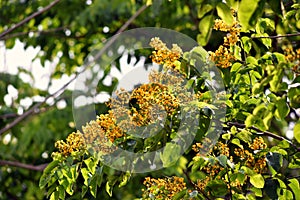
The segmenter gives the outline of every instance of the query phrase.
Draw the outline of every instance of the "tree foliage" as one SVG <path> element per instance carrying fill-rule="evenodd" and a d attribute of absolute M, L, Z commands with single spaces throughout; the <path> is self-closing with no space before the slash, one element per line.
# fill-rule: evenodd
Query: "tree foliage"
<path fill-rule="evenodd" d="M 0 199 L 9 199 L 25 198 L 32 199 L 77 199 L 81 198 L 126 199 L 140 198 L 147 199 L 299 199 L 300 135 L 299 107 L 300 103 L 300 67 L 299 63 L 300 55 L 299 31 L 300 5 L 297 1 L 291 0 L 273 1 L 269 0 L 213 1 L 200 0 L 182 1 L 178 0 L 166 1 L 124 1 L 120 0 L 106 1 L 60 1 L 48 10 L 34 17 L 11 32 L 0 37 L 7 48 L 12 48 L 17 39 L 24 43 L 26 48 L 33 46 L 41 49 L 35 59 L 40 59 L 42 65 L 49 61 L 57 63 L 55 69 L 51 75 L 51 80 L 62 78 L 63 74 L 73 75 L 78 73 L 78 69 L 93 50 L 103 47 L 107 39 L 120 32 L 130 17 L 138 13 L 127 28 L 152 27 L 164 27 L 183 33 L 196 40 L 209 54 L 204 53 L 199 47 L 192 50 L 183 52 L 179 50 L 183 41 L 178 41 L 178 48 L 164 45 L 164 41 L 152 45 L 153 51 L 136 51 L 129 55 L 127 61 L 135 64 L 146 56 L 146 62 L 155 62 L 164 68 L 160 73 L 179 73 L 188 80 L 185 86 L 191 90 L 193 101 L 199 111 L 199 127 L 192 145 L 176 160 L 170 158 L 181 147 L 168 143 L 179 134 L 180 117 L 177 111 L 185 106 L 176 95 L 171 95 L 177 88 L 155 82 L 138 87 L 130 93 L 136 97 L 129 100 L 132 120 L 136 126 L 150 125 L 152 119 L 144 103 L 155 104 L 168 111 L 164 128 L 172 125 L 172 129 L 165 128 L 153 137 L 145 139 L 132 137 L 120 131 L 120 127 L 114 122 L 116 113 L 109 111 L 114 102 L 108 104 L 96 102 L 96 111 L 100 118 L 89 121 L 81 130 L 75 130 L 72 113 L 71 92 L 62 87 L 61 94 L 52 96 L 53 102 L 35 100 L 37 95 L 49 99 L 49 92 L 34 88 L 31 84 L 22 81 L 20 76 L 23 72 L 33 78 L 31 72 L 20 68 L 17 75 L 1 73 L 0 126 L 1 130 L 22 116 L 24 119 L 1 134 L 0 162 L 3 166 L 0 171 Z M 107 139 L 102 144 L 119 147 L 134 152 L 144 152 L 156 150 L 166 146 L 159 158 L 164 165 L 163 169 L 146 173 L 137 174 L 115 170 L 104 164 L 101 159 L 107 153 L 104 148 L 91 151 L 89 139 L 97 140 L 91 136 L 95 132 Z M 213 104 L 213 98 L 203 77 L 197 70 L 192 55 L 198 54 L 205 64 L 208 57 L 217 66 L 226 90 L 226 96 L 220 104 L 226 107 L 225 121 L 222 121 L 222 133 L 210 151 L 202 154 L 208 142 L 207 131 L 217 108 Z M 4 32 L 28 16 L 44 8 L 52 2 L 44 1 L 1 2 L 0 23 L 0 32 Z M 105 77 L 109 76 L 111 66 L 106 69 L 97 89 L 112 94 L 117 81 L 108 87 L 104 83 Z M 15 88 L 19 93 L 8 106 L 4 99 L 9 87 Z M 24 107 L 21 101 L 26 98 L 32 99 L 32 105 Z M 65 100 L 67 106 L 59 110 L 55 103 Z M 113 64 L 120 70 L 121 54 L 119 59 Z M 51 154 L 51 158 L 41 157 L 44 152 Z M 147 4 L 147 9 L 139 10 Z M 31 164 L 22 167 L 21 163 Z M 152 74 L 156 79 L 159 74 Z M 28 115 L 21 115 L 29 110 Z M 45 169 L 45 163 L 49 163 Z"/>

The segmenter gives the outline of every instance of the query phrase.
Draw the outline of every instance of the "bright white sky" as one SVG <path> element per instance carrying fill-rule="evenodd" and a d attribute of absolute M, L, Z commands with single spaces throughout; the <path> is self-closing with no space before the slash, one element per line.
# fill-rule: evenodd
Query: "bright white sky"
<path fill-rule="evenodd" d="M 24 45 L 17 39 L 15 46 L 11 49 L 6 49 L 3 42 L 0 45 L 0 72 L 5 73 L 14 74 L 14 75 L 18 73 L 18 68 L 24 69 L 32 73 L 33 79 L 27 74 L 23 72 L 19 73 L 20 78 L 25 82 L 30 83 L 34 87 L 43 90 L 48 90 L 50 94 L 54 93 L 58 90 L 72 78 L 70 76 L 64 75 L 59 79 L 53 79 L 50 85 L 50 77 L 54 70 L 57 62 L 56 58 L 52 63 L 46 61 L 44 68 L 41 64 L 39 59 L 32 61 L 35 56 L 40 52 L 40 48 L 36 48 L 30 47 L 24 50 Z M 104 85 L 110 85 L 112 81 L 112 76 L 120 80 L 121 85 L 132 85 L 137 84 L 134 80 L 138 80 L 141 82 L 145 82 L 145 80 L 140 80 L 144 78 L 147 79 L 147 76 L 141 76 L 141 74 L 148 74 L 143 71 L 144 59 L 142 59 L 135 65 L 136 59 L 131 59 L 131 63 L 126 63 L 128 54 L 121 58 L 121 73 L 117 69 L 113 68 L 110 75 L 104 81 Z M 8 93 L 4 98 L 7 105 L 10 106 L 13 100 L 17 98 L 19 92 L 12 86 L 8 86 Z M 21 105 L 24 109 L 20 109 L 19 114 L 22 114 L 24 110 L 28 108 L 34 101 L 41 101 L 44 99 L 37 97 L 34 99 L 25 99 L 21 101 Z M 105 93 L 101 93 L 96 96 L 96 102 L 104 102 L 108 100 L 110 96 Z M 75 81 L 68 86 L 68 89 L 73 90 L 75 86 Z M 60 102 L 62 108 L 66 106 L 64 102 Z M 46 103 L 52 104 L 53 100 L 49 99 L 51 100 Z M 138 70 L 132 70 L 134 69 L 140 69 Z M 127 75 L 130 74 L 130 77 Z"/>
<path fill-rule="evenodd" d="M 18 74 L 18 66 L 31 72 L 34 78 L 34 80 L 24 73 L 19 74 L 23 80 L 23 81 L 31 83 L 34 87 L 39 89 L 46 90 L 48 86 L 49 82 L 49 78 L 55 67 L 55 63 L 46 62 L 44 67 L 41 66 L 39 59 L 32 62 L 32 59 L 36 56 L 40 49 L 41 48 L 36 48 L 30 47 L 24 50 L 24 45 L 18 40 L 16 40 L 16 43 L 13 49 L 5 49 L 3 42 L 0 45 L 0 72 L 4 72 L 12 74 Z M 57 90 L 61 87 L 63 82 L 64 83 L 66 82 L 71 78 L 65 75 L 61 80 L 54 80 L 49 88 L 49 92 L 53 92 Z M 69 88 L 70 89 L 75 87 L 71 84 Z"/>

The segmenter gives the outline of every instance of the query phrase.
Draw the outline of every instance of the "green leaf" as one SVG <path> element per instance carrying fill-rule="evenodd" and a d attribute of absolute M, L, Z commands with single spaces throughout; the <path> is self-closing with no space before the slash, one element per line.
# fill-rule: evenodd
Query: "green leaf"
<path fill-rule="evenodd" d="M 263 188 L 265 183 L 263 176 L 260 174 L 253 174 L 255 175 L 251 175 L 250 178 L 250 182 L 254 187 L 259 188 Z"/>
<path fill-rule="evenodd" d="M 231 143 L 236 145 L 242 149 L 243 149 L 243 145 L 240 144 L 240 140 L 237 138 L 233 138 L 235 139 L 232 139 Z"/>
<path fill-rule="evenodd" d="M 84 162 L 88 168 L 89 171 L 93 174 L 95 174 L 96 167 L 97 165 L 97 161 L 94 161 L 91 157 L 89 158 L 84 160 Z"/>
<path fill-rule="evenodd" d="M 294 129 L 294 130 L 293 133 L 294 131 L 294 136 L 298 143 L 300 143 L 300 121 L 299 121 L 295 124 Z"/>
<path fill-rule="evenodd" d="M 194 101 L 193 103 L 192 101 L 193 105 L 197 105 L 196 106 L 201 109 L 202 108 L 207 108 L 205 107 L 212 109 L 217 109 L 217 107 L 213 106 L 215 105 L 209 104 L 205 102 Z"/>
<path fill-rule="evenodd" d="M 206 61 L 206 60 L 209 55 L 207 51 L 202 47 L 200 46 L 196 46 L 198 47 L 194 47 L 190 52 L 191 52 L 191 57 L 194 58 L 196 57 L 197 58 L 199 57 L 202 61 Z"/>
<path fill-rule="evenodd" d="M 225 155 L 221 155 L 217 157 L 218 160 L 220 164 L 224 167 L 226 167 L 227 161 L 227 157 Z"/>
<path fill-rule="evenodd" d="M 186 195 L 187 191 L 187 189 L 186 189 L 184 190 L 183 190 L 177 193 L 173 196 L 172 200 L 180 200 L 185 198 L 182 198 Z"/>
<path fill-rule="evenodd" d="M 242 130 L 240 131 L 242 132 L 237 133 L 236 136 L 237 137 L 241 140 L 247 143 L 251 142 L 252 140 L 251 136 L 252 134 L 252 133 L 244 129 Z"/>
<path fill-rule="evenodd" d="M 56 191 L 52 193 L 50 197 L 50 200 L 58 200 L 59 198 L 59 191 Z"/>
<path fill-rule="evenodd" d="M 163 153 L 161 153 L 161 158 L 164 167 L 168 167 L 171 166 L 176 163 L 176 162 L 180 157 L 181 147 L 179 145 L 172 143 L 167 143 L 165 147 L 164 148 Z"/>
<path fill-rule="evenodd" d="M 254 115 L 250 114 L 251 115 L 248 115 L 245 121 L 245 123 L 246 127 L 250 127 L 255 124 L 256 120 L 256 117 Z"/>
<path fill-rule="evenodd" d="M 257 59 L 252 56 L 248 56 L 246 59 L 246 63 L 256 65 L 258 65 L 258 63 Z"/>
<path fill-rule="evenodd" d="M 238 14 L 238 18 L 242 26 L 242 31 L 247 31 L 249 29 L 250 25 L 250 20 L 256 9 L 258 5 L 259 0 L 242 0 L 239 5 Z"/>
<path fill-rule="evenodd" d="M 209 182 L 208 183 L 205 189 L 206 190 L 210 191 L 213 196 L 223 196 L 227 194 L 228 193 L 228 189 L 227 185 L 224 181 L 218 180 L 213 180 Z"/>
<path fill-rule="evenodd" d="M 47 174 L 44 173 L 40 178 L 39 182 L 39 186 L 42 190 L 44 188 L 52 177 L 51 175 Z"/>
<path fill-rule="evenodd" d="M 59 161 L 57 160 L 53 160 L 52 162 L 48 164 L 46 168 L 45 168 L 43 173 L 46 174 L 50 173 L 59 163 Z"/>
<path fill-rule="evenodd" d="M 222 139 L 226 140 L 230 140 L 231 136 L 231 133 L 225 133 L 227 134 L 222 134 Z"/>
<path fill-rule="evenodd" d="M 209 39 L 211 32 L 214 21 L 214 17 L 213 15 L 210 15 L 206 16 L 201 20 L 199 24 L 199 28 L 200 34 L 198 34 L 197 39 L 200 45 L 205 46 L 207 43 Z"/>
<path fill-rule="evenodd" d="M 289 180 L 290 183 L 288 185 L 292 190 L 293 191 L 295 200 L 300 200 L 300 196 L 299 192 L 300 190 L 299 181 L 295 178 Z"/>
<path fill-rule="evenodd" d="M 256 32 L 259 34 L 266 33 L 267 30 L 273 31 L 275 28 L 275 26 L 274 21 L 271 20 L 267 18 L 262 18 L 264 19 L 259 19 L 259 21 L 256 25 Z"/>
<path fill-rule="evenodd" d="M 97 177 L 95 176 L 94 175 L 91 179 L 90 183 L 89 184 L 90 192 L 93 196 L 94 197 L 96 198 L 97 194 Z"/>
<path fill-rule="evenodd" d="M 251 176 L 255 175 L 255 172 L 251 169 L 245 166 L 243 166 L 242 165 L 241 170 L 240 172 L 244 172 L 244 174 Z"/>
<path fill-rule="evenodd" d="M 244 35 L 241 39 L 243 46 L 244 51 L 249 54 L 252 47 L 252 43 L 250 38 L 245 36 Z"/>
<path fill-rule="evenodd" d="M 300 106 L 300 87 L 298 86 L 299 87 L 294 87 L 289 89 L 288 93 L 288 97 L 290 101 L 290 106 L 294 108 L 299 108 Z"/>
<path fill-rule="evenodd" d="M 282 98 L 276 102 L 276 106 L 277 108 L 275 111 L 275 115 L 278 119 L 282 120 L 289 114 L 290 110 L 289 106 L 288 106 L 286 98 Z"/>
<path fill-rule="evenodd" d="M 201 7 L 198 12 L 198 18 L 200 19 L 206 14 L 211 11 L 214 7 L 210 4 L 205 4 L 202 6 Z"/>
<path fill-rule="evenodd" d="M 119 187 L 122 187 L 126 185 L 130 179 L 131 175 L 131 173 L 127 172 L 126 173 L 122 175 L 122 177 L 121 181 L 119 185 Z"/>
<path fill-rule="evenodd" d="M 218 2 L 216 9 L 217 7 L 217 12 L 219 17 L 228 25 L 229 25 L 233 24 L 233 20 L 234 20 L 233 16 L 232 16 L 230 8 L 224 3 L 220 2 L 219 4 Z"/>
<path fill-rule="evenodd" d="M 89 184 L 89 179 L 91 176 L 91 175 L 88 169 L 86 168 L 81 168 L 81 173 L 84 179 L 84 185 L 88 186 Z"/>
<path fill-rule="evenodd" d="M 200 157 L 195 157 L 192 162 L 192 167 L 191 171 L 193 172 L 198 171 L 200 167 L 202 167 L 205 162 L 204 158 Z"/>
<path fill-rule="evenodd" d="M 262 190 L 258 188 L 254 187 L 250 189 L 252 190 L 250 191 L 253 191 L 255 195 L 255 196 L 259 197 L 263 197 Z"/>
<path fill-rule="evenodd" d="M 60 199 L 65 199 L 65 188 L 64 187 L 60 185 L 58 188 L 59 196 Z"/>
<path fill-rule="evenodd" d="M 81 196 L 82 200 L 88 190 L 88 186 L 84 185 L 83 184 L 82 188 Z"/>
<path fill-rule="evenodd" d="M 233 64 L 230 71 L 232 73 L 238 72 L 242 65 L 243 64 L 237 62 Z"/>
<path fill-rule="evenodd" d="M 113 188 L 117 181 L 119 177 L 113 176 L 111 177 L 109 177 L 109 179 L 106 183 L 106 184 L 105 188 L 107 193 L 108 193 L 111 198 L 112 196 Z"/>

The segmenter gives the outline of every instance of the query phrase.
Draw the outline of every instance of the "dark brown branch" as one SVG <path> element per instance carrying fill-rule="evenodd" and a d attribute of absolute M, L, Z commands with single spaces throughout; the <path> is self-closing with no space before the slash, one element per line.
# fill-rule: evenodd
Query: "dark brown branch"
<path fill-rule="evenodd" d="M 24 32 L 19 32 L 5 36 L 1 38 L 0 39 L 1 40 L 6 40 L 12 38 L 21 36 L 26 35 L 28 35 L 30 32 L 35 33 L 42 34 L 46 34 L 55 32 L 63 30 L 67 28 L 68 27 L 59 27 L 57 28 L 51 29 L 39 31 L 39 30 Z"/>
<path fill-rule="evenodd" d="M 247 127 L 245 126 L 247 125 L 236 122 L 227 122 L 227 125 L 230 126 L 236 126 L 237 128 L 248 128 L 257 132 L 257 134 L 259 134 L 273 138 L 280 141 L 286 141 L 291 145 L 298 151 L 300 151 L 300 148 L 298 147 L 289 140 L 287 138 L 280 136 L 268 131 L 263 131 L 258 128 L 253 126 L 249 127 Z"/>
<path fill-rule="evenodd" d="M 16 114 L 18 113 L 9 113 L 1 115 L 0 114 L 0 119 L 3 119 L 14 118 L 20 115 Z"/>
<path fill-rule="evenodd" d="M 300 32 L 295 33 L 282 35 L 270 36 L 255 36 L 250 38 L 255 39 L 267 38 L 274 39 L 285 37 L 289 37 L 298 36 L 300 35 Z"/>
<path fill-rule="evenodd" d="M 38 110 L 41 105 L 45 103 L 48 99 L 53 97 L 56 98 L 60 96 L 63 92 L 78 76 L 80 74 L 86 70 L 82 70 L 81 72 L 76 73 L 74 77 L 68 82 L 55 92 L 54 93 L 47 96 L 43 101 L 36 104 L 28 110 L 21 115 L 19 116 L 13 121 L 0 130 L 0 135 L 9 130 L 13 127 L 19 123 L 24 119 L 29 116 L 37 110 Z M 96 60 L 105 52 L 108 47 L 112 45 L 112 43 L 116 40 L 120 33 L 124 31 L 136 17 L 137 17 L 149 6 L 144 5 L 130 18 L 128 20 L 118 31 L 116 35 L 111 38 L 99 52 L 96 56 L 94 60 Z M 90 63 L 87 63 L 86 66 L 90 66 Z"/>
<path fill-rule="evenodd" d="M 15 25 L 5 31 L 0 34 L 0 39 L 1 39 L 8 34 L 18 28 L 26 23 L 32 19 L 48 10 L 58 3 L 61 0 L 54 0 L 54 1 L 44 8 L 38 11 L 27 17 Z"/>
<path fill-rule="evenodd" d="M 22 162 L 12 161 L 0 160 L 0 165 L 3 166 L 11 166 L 27 169 L 37 171 L 42 171 L 47 167 L 48 163 L 43 164 L 39 165 L 33 165 L 21 163 Z"/>

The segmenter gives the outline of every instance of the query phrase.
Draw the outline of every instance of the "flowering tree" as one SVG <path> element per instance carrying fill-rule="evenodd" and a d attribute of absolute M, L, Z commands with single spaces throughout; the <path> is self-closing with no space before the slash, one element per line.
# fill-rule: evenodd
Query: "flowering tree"
<path fill-rule="evenodd" d="M 299 179 L 300 124 L 299 119 L 300 92 L 299 63 L 300 55 L 298 23 L 300 5 L 293 1 L 252 1 L 248 0 L 232 1 L 197 1 L 145 2 L 154 9 L 150 12 L 159 19 L 155 25 L 167 23 L 166 27 L 181 31 L 197 39 L 199 46 L 186 50 L 184 45 L 187 41 L 179 41 L 172 45 L 157 36 L 146 38 L 151 48 L 133 52 L 132 57 L 145 58 L 147 63 L 155 63 L 158 67 L 147 74 L 148 82 L 138 85 L 129 91 L 120 87 L 105 104 L 95 105 L 98 116 L 72 132 L 64 139 L 57 140 L 54 145 L 56 149 L 51 155 L 53 160 L 48 164 L 39 180 L 39 187 L 45 191 L 48 198 L 53 199 L 78 198 L 129 199 L 139 198 L 146 199 L 300 199 L 298 192 L 300 188 Z M 137 20 L 136 27 L 144 27 L 148 18 L 141 14 L 146 6 L 132 16 L 141 15 L 141 19 Z M 122 150 L 146 156 L 135 159 L 122 156 Z M 70 73 L 82 60 L 68 61 Z M 151 161 L 146 153 L 159 151 Z M 204 69 L 216 67 L 216 71 L 199 70 L 199 64 Z M 100 91 L 105 90 L 105 86 L 101 84 L 96 86 Z M 63 61 L 57 69 L 58 74 L 62 72 Z M 105 44 L 110 45 L 118 39 L 113 38 Z M 219 111 L 224 109 L 224 116 L 216 116 Z M 179 16 L 184 16 L 179 24 L 176 24 Z M 222 83 L 212 81 L 219 76 Z M 113 94 L 114 84 L 107 90 Z M 106 70 L 104 78 L 111 69 L 110 65 Z M 117 60 L 113 65 L 125 64 Z M 152 170 L 143 171 L 147 162 L 147 167 Z M 171 16 L 165 20 L 166 12 Z M 89 53 L 79 55 L 85 57 Z M 196 130 L 191 126 L 196 124 Z M 111 22 L 112 27 L 117 26 Z M 74 51 L 80 50 L 79 46 Z M 47 42 L 45 49 L 49 47 Z M 185 18 L 188 14 L 189 20 Z"/>

